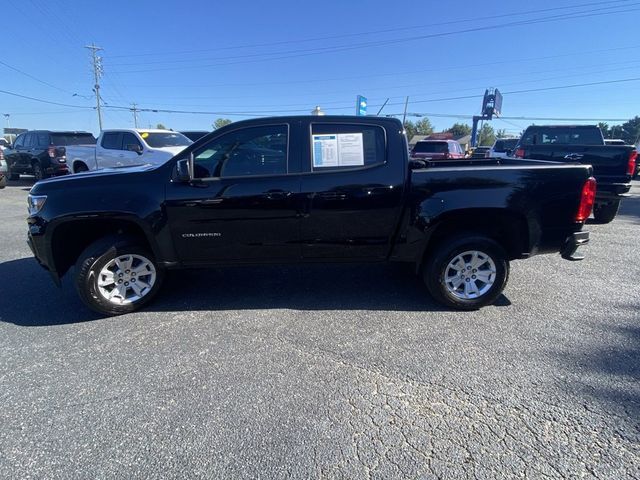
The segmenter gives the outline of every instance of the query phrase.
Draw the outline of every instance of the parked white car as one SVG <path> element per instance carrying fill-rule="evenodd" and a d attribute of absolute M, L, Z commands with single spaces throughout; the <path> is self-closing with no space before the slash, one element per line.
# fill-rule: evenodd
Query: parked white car
<path fill-rule="evenodd" d="M 155 165 L 163 163 L 177 154 L 193 142 L 181 133 L 169 130 L 151 129 L 110 129 L 102 131 L 95 146 L 83 146 L 67 147 L 66 151 L 67 163 L 73 173 L 97 169 L 125 167 L 144 164 L 151 164 Z"/>
<path fill-rule="evenodd" d="M 505 158 L 512 157 L 516 146 L 520 138 L 502 138 L 496 140 L 494 144 L 489 151 L 489 157 L 494 158 Z"/>

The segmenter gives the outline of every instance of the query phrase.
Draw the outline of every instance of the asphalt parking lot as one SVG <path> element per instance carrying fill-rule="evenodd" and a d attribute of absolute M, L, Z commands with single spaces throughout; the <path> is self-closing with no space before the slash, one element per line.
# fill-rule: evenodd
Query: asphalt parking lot
<path fill-rule="evenodd" d="M 583 262 L 566 262 L 556 254 L 513 263 L 510 283 L 496 305 L 471 313 L 444 311 L 430 300 L 420 282 L 403 265 L 266 267 L 172 272 L 157 300 L 143 311 L 115 318 L 98 318 L 80 303 L 68 277 L 59 290 L 32 258 L 25 242 L 26 195 L 31 182 L 23 181 L 0 192 L 0 478 L 507 478 L 640 478 L 640 262 L 637 255 L 640 226 L 640 182 L 636 182 L 617 219 L 609 225 L 589 225 L 592 237 Z"/>

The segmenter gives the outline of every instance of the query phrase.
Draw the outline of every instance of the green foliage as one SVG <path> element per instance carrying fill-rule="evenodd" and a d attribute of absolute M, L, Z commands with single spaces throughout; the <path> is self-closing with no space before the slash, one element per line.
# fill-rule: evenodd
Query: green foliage
<path fill-rule="evenodd" d="M 505 129 L 498 129 L 496 132 L 496 138 L 500 139 L 501 138 L 507 138 L 508 136 L 508 135 Z"/>
<path fill-rule="evenodd" d="M 496 135 L 494 129 L 487 123 L 483 123 L 482 127 L 478 133 L 478 140 L 477 142 L 478 146 L 492 146 L 496 139 Z"/>
<path fill-rule="evenodd" d="M 463 137 L 471 134 L 471 128 L 469 125 L 462 123 L 454 123 L 449 129 L 445 130 L 445 133 L 451 133 L 455 139 Z"/>
<path fill-rule="evenodd" d="M 161 123 L 157 123 L 156 128 L 159 129 L 165 129 L 166 131 L 167 127 L 163 124 Z"/>
<path fill-rule="evenodd" d="M 232 123 L 232 120 L 224 118 L 219 118 L 214 121 L 213 125 L 212 125 L 214 130 L 221 128 L 227 125 Z"/>
<path fill-rule="evenodd" d="M 598 125 L 602 133 L 604 138 L 611 138 L 610 135 L 610 129 L 608 123 L 604 122 L 599 122 Z"/>
<path fill-rule="evenodd" d="M 410 121 L 406 121 L 404 126 L 406 131 L 407 137 L 410 141 L 413 136 L 418 135 L 431 135 L 434 131 L 433 126 L 428 118 L 424 118 L 419 121 L 415 123 Z"/>

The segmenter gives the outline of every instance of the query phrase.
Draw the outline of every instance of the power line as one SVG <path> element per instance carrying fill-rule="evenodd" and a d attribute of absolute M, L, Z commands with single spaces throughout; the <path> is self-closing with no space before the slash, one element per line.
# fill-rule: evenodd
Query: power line
<path fill-rule="evenodd" d="M 461 30 L 414 36 L 388 40 L 329 47 L 320 47 L 316 48 L 257 54 L 248 54 L 230 57 L 221 57 L 217 59 L 244 59 L 239 61 L 208 64 L 199 63 L 189 67 L 182 66 L 132 70 L 120 70 L 119 73 L 124 74 L 176 70 L 182 70 L 186 68 L 203 68 L 278 60 L 340 52 L 376 46 L 384 46 L 427 39 L 481 31 L 492 30 L 514 26 L 527 25 L 594 16 L 600 16 L 621 13 L 633 12 L 640 9 L 633 9 L 610 11 L 611 7 L 604 7 L 575 13 L 558 15 L 494 25 L 475 27 Z M 248 58 L 257 57 L 267 55 L 282 55 L 268 58 L 255 58 L 248 60 Z M 624 5 L 629 6 L 640 5 L 640 2 Z M 160 62 L 163 63 L 176 63 L 182 60 L 171 62 Z M 203 59 L 195 59 L 200 63 Z M 140 62 L 133 65 L 140 65 Z"/>
<path fill-rule="evenodd" d="M 344 34 L 294 40 L 288 39 L 288 40 L 265 43 L 230 46 L 207 49 L 192 50 L 169 52 L 155 52 L 121 55 L 113 55 L 109 58 L 128 58 L 150 56 L 160 56 L 179 55 L 238 49 L 268 47 L 280 45 L 288 45 L 292 43 L 303 43 L 353 37 L 384 33 L 392 33 L 401 31 L 414 30 L 418 29 L 423 30 L 427 27 L 448 25 L 472 22 L 476 22 L 482 20 L 490 20 L 515 16 L 524 16 L 539 13 L 545 13 L 553 11 L 581 8 L 597 5 L 618 4 L 621 8 L 626 3 L 633 0 L 609 0 L 611 1 L 594 2 L 558 7 L 509 13 L 441 22 L 396 28 Z"/>

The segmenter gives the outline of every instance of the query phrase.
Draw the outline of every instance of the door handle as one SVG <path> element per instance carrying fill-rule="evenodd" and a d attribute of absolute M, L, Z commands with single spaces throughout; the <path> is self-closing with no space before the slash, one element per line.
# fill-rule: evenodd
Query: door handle
<path fill-rule="evenodd" d="M 270 200 L 281 199 L 287 198 L 292 195 L 292 191 L 276 190 L 270 190 L 268 191 L 263 193 L 264 197 Z"/>
<path fill-rule="evenodd" d="M 571 153 L 566 155 L 565 155 L 564 159 L 567 160 L 577 161 L 582 159 L 585 156 L 582 154 L 575 153 Z"/>

